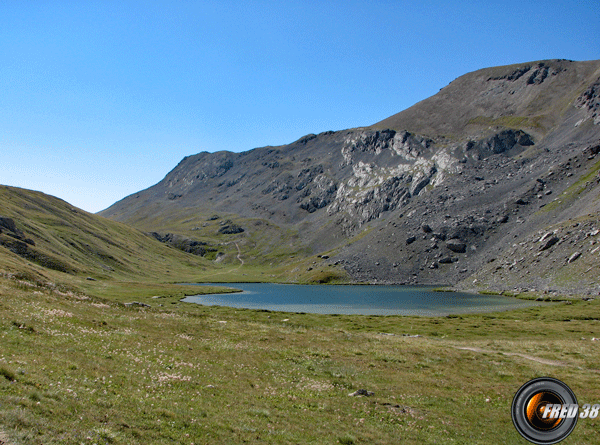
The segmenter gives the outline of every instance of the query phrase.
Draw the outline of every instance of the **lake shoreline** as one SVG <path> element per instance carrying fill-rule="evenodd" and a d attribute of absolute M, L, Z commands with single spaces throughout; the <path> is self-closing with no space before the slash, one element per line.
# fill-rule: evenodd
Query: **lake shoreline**
<path fill-rule="evenodd" d="M 211 283 L 196 284 L 223 287 L 239 291 L 226 294 L 204 294 L 196 296 L 189 296 L 179 301 L 186 303 L 200 304 L 204 306 L 218 306 L 254 310 L 266 310 L 278 312 L 383 316 L 442 316 L 491 312 L 519 309 L 538 305 L 530 300 L 513 298 L 508 296 L 475 293 L 457 292 L 437 286 L 429 285 L 420 286 L 347 284 L 341 285 L 305 285 L 282 283 L 241 282 L 233 283 Z M 370 293 L 364 292 L 370 288 Z"/>

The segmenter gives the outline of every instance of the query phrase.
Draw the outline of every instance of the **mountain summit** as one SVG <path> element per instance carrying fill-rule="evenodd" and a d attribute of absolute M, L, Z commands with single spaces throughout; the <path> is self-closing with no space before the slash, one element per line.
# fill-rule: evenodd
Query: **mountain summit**
<path fill-rule="evenodd" d="M 306 136 L 286 146 L 257 148 L 246 152 L 204 152 L 184 158 L 160 183 L 123 199 L 100 214 L 164 237 L 169 233 L 213 246 L 216 261 L 236 263 L 242 257 L 246 266 L 266 267 L 290 280 L 326 281 L 339 278 L 378 283 L 437 283 L 505 289 L 517 287 L 576 292 L 597 292 L 598 248 L 599 234 L 600 61 L 579 62 L 551 60 L 478 70 L 458 78 L 434 96 L 372 126 Z"/>

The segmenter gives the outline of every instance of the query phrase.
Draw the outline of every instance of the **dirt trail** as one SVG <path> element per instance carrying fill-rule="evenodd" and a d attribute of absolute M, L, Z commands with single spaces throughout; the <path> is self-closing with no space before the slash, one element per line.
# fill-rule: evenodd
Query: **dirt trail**
<path fill-rule="evenodd" d="M 240 261 L 240 265 L 235 268 L 226 270 L 224 271 L 213 274 L 213 276 L 219 275 L 226 274 L 239 270 L 244 264 L 244 261 L 241 256 L 241 250 L 237 242 L 231 241 L 232 242 L 224 243 L 224 245 L 225 245 L 233 243 L 236 247 L 238 252 L 236 256 L 236 258 Z"/>
<path fill-rule="evenodd" d="M 240 262 L 241 263 L 236 270 L 237 270 L 243 266 L 244 265 L 244 261 L 241 257 L 241 251 L 239 246 L 237 242 L 234 242 L 235 245 L 238 251 L 238 253 L 236 257 Z"/>

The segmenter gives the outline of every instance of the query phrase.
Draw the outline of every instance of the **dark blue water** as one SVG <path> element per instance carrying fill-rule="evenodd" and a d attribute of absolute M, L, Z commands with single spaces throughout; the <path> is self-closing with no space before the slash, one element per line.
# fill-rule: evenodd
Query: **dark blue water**
<path fill-rule="evenodd" d="M 480 295 L 455 292 L 434 292 L 432 287 L 420 286 L 340 285 L 297 285 L 262 283 L 210 283 L 211 286 L 223 286 L 242 290 L 243 292 L 225 294 L 203 295 L 187 297 L 181 301 L 209 305 L 217 305 L 237 308 L 264 309 L 276 311 L 318 313 L 325 314 L 399 315 L 421 315 L 426 316 L 497 311 L 529 307 L 537 303 L 501 296 Z"/>

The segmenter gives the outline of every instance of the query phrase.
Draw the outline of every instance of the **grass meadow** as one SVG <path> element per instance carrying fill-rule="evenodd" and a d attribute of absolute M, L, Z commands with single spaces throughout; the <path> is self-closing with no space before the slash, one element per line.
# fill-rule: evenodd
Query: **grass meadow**
<path fill-rule="evenodd" d="M 0 278 L 0 443 L 7 444 L 382 444 L 526 444 L 513 427 L 510 414 L 512 398 L 521 385 L 534 377 L 551 376 L 565 381 L 577 395 L 580 403 L 600 403 L 600 306 L 597 301 L 570 300 L 517 311 L 442 317 L 344 316 L 286 313 L 199 306 L 178 301 L 185 295 L 199 289 L 165 284 L 84 282 L 79 290 L 11 277 Z M 563 443 L 596 444 L 600 439 L 600 418 L 580 420 L 572 435 Z M 349 396 L 360 388 L 375 393 L 371 396 Z M 150 305 L 127 307 L 122 303 L 133 301 Z"/>

